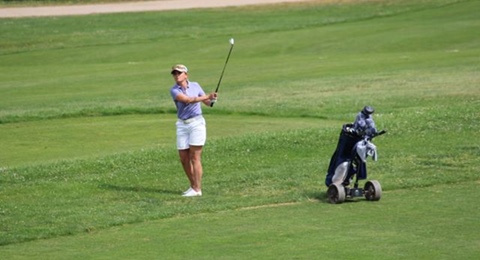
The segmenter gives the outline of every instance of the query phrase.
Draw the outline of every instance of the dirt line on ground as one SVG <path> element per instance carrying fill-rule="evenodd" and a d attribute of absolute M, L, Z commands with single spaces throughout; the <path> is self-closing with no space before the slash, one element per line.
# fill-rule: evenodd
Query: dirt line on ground
<path fill-rule="evenodd" d="M 296 2 L 306 2 L 310 0 L 220 0 L 204 0 L 200 1 L 196 0 L 165 0 L 161 1 L 152 1 L 132 2 L 122 3 L 100 4 L 75 5 L 55 6 L 29 7 L 16 7 L 0 8 L 0 18 L 31 17 L 54 16 L 85 15 L 109 13 L 140 12 L 172 10 L 202 8 L 212 8 L 236 6 L 256 5 L 263 4 L 289 3 Z"/>

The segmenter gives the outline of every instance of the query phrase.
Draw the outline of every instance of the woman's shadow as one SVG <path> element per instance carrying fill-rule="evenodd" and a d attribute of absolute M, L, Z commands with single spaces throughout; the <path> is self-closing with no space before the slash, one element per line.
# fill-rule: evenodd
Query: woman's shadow
<path fill-rule="evenodd" d="M 179 194 L 179 191 L 175 190 L 167 190 L 163 189 L 151 188 L 140 186 L 121 186 L 110 184 L 105 183 L 99 185 L 99 188 L 107 190 L 110 190 L 124 192 L 134 192 L 153 193 L 174 194 Z"/>

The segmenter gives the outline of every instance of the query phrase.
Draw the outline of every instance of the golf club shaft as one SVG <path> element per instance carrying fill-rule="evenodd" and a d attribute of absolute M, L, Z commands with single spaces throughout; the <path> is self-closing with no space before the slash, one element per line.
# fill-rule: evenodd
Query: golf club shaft
<path fill-rule="evenodd" d="M 231 53 L 234 45 L 232 44 L 231 44 L 226 60 L 220 77 L 215 90 L 215 93 L 217 93 L 219 89 L 224 73 L 225 70 Z M 213 106 L 215 102 L 216 101 L 212 101 L 210 105 L 212 108 Z"/>

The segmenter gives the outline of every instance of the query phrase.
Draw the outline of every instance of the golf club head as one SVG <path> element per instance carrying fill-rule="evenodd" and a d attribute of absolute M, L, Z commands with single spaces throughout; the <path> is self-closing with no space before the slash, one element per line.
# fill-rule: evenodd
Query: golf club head
<path fill-rule="evenodd" d="M 231 38 L 229 41 L 231 45 L 234 45 L 234 38 Z"/>

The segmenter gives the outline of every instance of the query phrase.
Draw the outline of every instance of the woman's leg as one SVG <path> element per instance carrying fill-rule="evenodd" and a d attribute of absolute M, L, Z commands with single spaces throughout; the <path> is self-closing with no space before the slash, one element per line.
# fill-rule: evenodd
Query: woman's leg
<path fill-rule="evenodd" d="M 202 183 L 203 169 L 201 160 L 202 150 L 203 146 L 191 146 L 190 149 L 190 159 L 192 172 L 192 182 L 193 180 L 192 188 L 197 192 L 201 191 Z"/>

